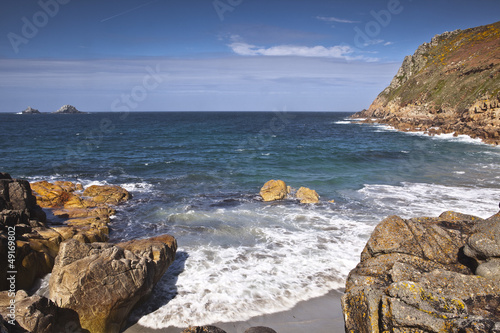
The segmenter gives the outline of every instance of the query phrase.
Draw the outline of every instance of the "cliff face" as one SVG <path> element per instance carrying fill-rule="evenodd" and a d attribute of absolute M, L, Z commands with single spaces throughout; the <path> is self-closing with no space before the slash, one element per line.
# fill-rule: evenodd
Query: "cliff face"
<path fill-rule="evenodd" d="M 377 122 L 385 123 L 406 131 L 424 131 L 430 134 L 449 133 L 464 134 L 481 138 L 487 143 L 500 144 L 500 22 L 470 29 L 443 33 L 432 38 L 431 42 L 422 44 L 414 54 L 405 58 L 402 65 L 388 87 L 382 91 L 368 109 L 355 114 L 354 118 L 375 118 Z"/>

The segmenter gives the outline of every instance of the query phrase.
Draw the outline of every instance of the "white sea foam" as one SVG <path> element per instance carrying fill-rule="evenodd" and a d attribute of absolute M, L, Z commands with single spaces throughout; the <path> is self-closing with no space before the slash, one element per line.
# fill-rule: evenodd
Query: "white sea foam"
<path fill-rule="evenodd" d="M 367 185 L 358 192 L 364 196 L 360 199 L 369 204 L 382 215 L 389 215 L 396 214 L 406 218 L 421 216 L 437 216 L 446 211 L 451 210 L 486 218 L 494 214 L 498 211 L 498 202 L 500 199 L 500 188 L 486 188 L 449 186 L 419 183 L 404 183 L 400 186 L 382 185 Z"/>
<path fill-rule="evenodd" d="M 350 124 L 353 122 L 344 120 L 342 121 L 337 121 L 333 123 L 335 124 Z"/>
<path fill-rule="evenodd" d="M 130 192 L 149 192 L 153 189 L 154 185 L 146 182 L 138 182 L 136 183 L 126 183 L 120 184 L 121 187 Z"/>
<path fill-rule="evenodd" d="M 467 135 L 459 135 L 455 136 L 453 132 L 448 134 L 441 134 L 433 136 L 432 137 L 432 138 L 439 139 L 443 139 L 452 141 L 463 142 L 468 143 L 485 145 L 485 144 L 481 139 L 477 138 L 473 138 Z"/>
<path fill-rule="evenodd" d="M 162 328 L 170 326 L 182 327 L 193 324 L 202 325 L 220 322 L 247 320 L 254 316 L 286 310 L 291 308 L 300 301 L 323 295 L 333 289 L 342 289 L 348 273 L 357 263 L 360 253 L 373 226 L 368 225 L 344 218 L 330 210 L 316 210 L 297 205 L 293 207 L 271 206 L 257 210 L 253 207 L 244 207 L 233 210 L 219 209 L 209 213 L 197 214 L 189 210 L 183 221 L 184 225 L 194 218 L 202 225 L 207 223 L 202 220 L 221 219 L 224 223 L 212 232 L 222 233 L 235 239 L 241 237 L 239 246 L 210 243 L 191 247 L 182 247 L 177 251 L 189 253 L 183 270 L 176 282 L 176 296 L 164 306 L 140 319 L 141 325 L 153 328 Z M 155 299 L 172 298 L 172 277 L 168 272 L 156 289 Z M 252 225 L 248 222 L 246 230 L 239 230 L 236 226 L 251 220 L 256 222 Z M 233 229 L 226 224 L 233 224 Z"/>
<path fill-rule="evenodd" d="M 467 135 L 461 134 L 463 135 L 456 135 L 453 133 L 430 135 L 423 131 L 406 131 L 408 132 L 400 131 L 408 135 L 422 136 L 429 137 L 433 139 L 439 139 L 443 140 L 459 142 L 475 144 L 484 145 L 489 145 L 485 143 L 479 138 L 473 138 Z M 394 131 L 398 131 L 397 129 L 389 125 L 381 124 L 371 124 L 378 129 L 374 132 Z"/>
<path fill-rule="evenodd" d="M 264 205 L 260 203 L 250 202 L 231 208 L 220 208 L 208 211 L 194 209 L 190 206 L 165 209 L 160 212 L 171 225 L 180 245 L 178 252 L 181 258 L 164 277 L 155 290 L 156 311 L 143 316 L 139 321 L 141 325 L 157 329 L 170 326 L 205 325 L 217 322 L 244 321 L 259 315 L 288 310 L 301 301 L 324 295 L 332 289 L 342 290 L 348 273 L 359 262 L 359 255 L 375 225 L 387 216 L 396 214 L 404 218 L 423 216 L 437 216 L 448 209 L 485 218 L 497 213 L 500 189 L 436 185 L 420 183 L 403 183 L 399 186 L 389 185 L 366 185 L 361 189 L 350 193 L 349 202 L 357 202 L 364 208 L 349 206 L 342 207 L 336 204 L 325 206 L 283 205 Z M 206 235 L 193 241 L 189 228 Z"/>
<path fill-rule="evenodd" d="M 379 133 L 380 132 L 385 132 L 389 131 L 391 132 L 395 132 L 398 130 L 393 127 L 388 125 L 382 124 L 372 124 L 372 126 L 376 128 L 375 132 Z"/>

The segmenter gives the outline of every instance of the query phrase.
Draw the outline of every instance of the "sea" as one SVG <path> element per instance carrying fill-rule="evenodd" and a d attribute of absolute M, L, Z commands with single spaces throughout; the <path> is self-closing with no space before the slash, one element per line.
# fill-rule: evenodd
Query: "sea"
<path fill-rule="evenodd" d="M 299 302 L 324 295 L 333 290 L 343 291 L 348 273 L 359 262 L 360 254 L 376 225 L 387 216 L 398 215 L 404 218 L 439 215 L 445 211 L 451 210 L 486 218 L 498 212 L 500 197 L 500 148 L 487 145 L 465 136 L 444 135 L 431 137 L 420 133 L 402 133 L 384 125 L 366 124 L 349 119 L 351 112 L 153 112 L 25 115 L 0 113 L 0 170 L 30 181 L 47 180 L 67 180 L 84 184 L 117 184 L 130 191 L 134 198 L 120 206 L 110 225 L 112 242 L 171 234 L 177 239 L 178 249 L 175 261 L 155 288 L 151 298 L 132 314 L 139 324 L 153 328 L 195 325 L 248 320 L 254 316 L 288 310 Z M 316 190 L 322 201 L 318 204 L 302 204 L 292 199 L 275 202 L 263 202 L 259 195 L 260 188 L 270 179 L 280 179 L 293 188 L 305 187 Z"/>

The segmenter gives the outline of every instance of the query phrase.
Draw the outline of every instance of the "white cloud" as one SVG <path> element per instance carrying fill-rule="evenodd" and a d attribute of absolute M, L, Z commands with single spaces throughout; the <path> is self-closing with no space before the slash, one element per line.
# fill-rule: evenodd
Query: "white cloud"
<path fill-rule="evenodd" d="M 360 21 L 356 21 L 344 19 L 337 18 L 335 17 L 330 17 L 318 16 L 315 18 L 321 21 L 330 22 L 345 23 L 352 24 L 357 23 L 361 23 Z"/>
<path fill-rule="evenodd" d="M 281 45 L 265 48 L 242 42 L 235 42 L 228 45 L 236 54 L 244 56 L 287 56 L 310 57 L 336 58 L 347 59 L 351 58 L 349 55 L 353 52 L 352 48 L 348 46 L 334 46 L 330 47 L 318 46 L 309 47 L 305 46 Z"/>
<path fill-rule="evenodd" d="M 387 42 L 386 42 L 382 45 L 387 46 L 394 44 L 394 43 L 389 41 Z"/>

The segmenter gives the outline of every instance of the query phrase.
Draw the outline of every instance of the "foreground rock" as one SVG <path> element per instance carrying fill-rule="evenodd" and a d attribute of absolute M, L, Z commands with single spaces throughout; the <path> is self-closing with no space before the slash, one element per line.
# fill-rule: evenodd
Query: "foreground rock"
<path fill-rule="evenodd" d="M 7 271 L 17 271 L 16 278 L 15 290 L 31 288 L 35 280 L 44 276 L 51 271 L 61 243 L 69 239 L 75 239 L 84 243 L 108 241 L 109 236 L 109 229 L 107 225 L 115 211 L 113 206 L 129 199 L 131 195 L 122 188 L 113 186 L 89 187 L 87 192 L 80 193 L 83 189 L 82 185 L 69 182 L 58 182 L 54 183 L 42 182 L 31 184 L 25 180 L 13 179 L 6 173 L 0 173 L 0 266 L 8 268 L 0 270 L 0 290 L 7 290 L 12 289 L 7 280 Z M 63 221 L 61 226 L 49 227 L 46 223 L 46 215 L 40 206 L 53 209 L 53 213 Z M 14 249 L 11 254 L 15 254 L 15 260 L 8 261 L 8 248 Z M 36 192 L 31 190 L 32 185 Z M 87 197 L 82 196 L 86 193 Z"/>
<path fill-rule="evenodd" d="M 5 324 L 5 332 L 22 332 L 45 333 L 62 332 L 87 333 L 88 331 L 82 329 L 79 322 L 78 314 L 70 309 L 63 309 L 59 308 L 51 301 L 45 297 L 36 295 L 31 297 L 24 291 L 22 290 L 17 292 L 13 298 L 9 296 L 9 292 L 0 292 L 0 313 L 6 322 Z M 15 300 L 15 309 L 13 314 L 9 309 L 12 299 Z M 3 332 L 0 325 L 0 332 Z"/>
<path fill-rule="evenodd" d="M 388 124 L 402 131 L 422 131 L 431 135 L 446 133 L 465 134 L 482 140 L 487 143 L 496 145 L 500 144 L 500 94 L 498 90 L 500 83 L 500 22 L 489 25 L 444 33 L 433 38 L 430 43 L 423 43 L 413 55 L 406 57 L 401 67 L 389 86 L 381 92 L 368 109 L 354 115 L 355 118 L 368 118 L 380 123 Z"/>
<path fill-rule="evenodd" d="M 500 252 L 500 214 L 495 215 L 486 220 L 476 217 L 447 211 L 437 218 L 418 218 L 406 220 L 393 215 L 381 222 L 374 231 L 361 255 L 361 261 L 349 275 L 346 285 L 346 293 L 341 300 L 345 318 L 346 331 L 353 332 L 492 332 L 500 329 L 500 276 L 498 272 L 498 260 Z"/>
<path fill-rule="evenodd" d="M 87 244 L 72 240 L 67 241 L 62 244 L 50 279 L 50 298 L 60 307 L 74 310 L 79 315 L 81 326 L 93 333 L 101 332 L 106 333 L 119 332 L 133 307 L 150 294 L 154 286 L 160 279 L 174 259 L 177 246 L 175 238 L 165 235 L 146 240 L 133 241 L 114 245 L 106 243 L 95 243 Z"/>
<path fill-rule="evenodd" d="M 110 217 L 116 213 L 114 207 L 129 200 L 131 196 L 129 192 L 119 186 L 109 185 L 93 185 L 84 189 L 81 184 L 77 184 L 67 181 L 57 181 L 53 183 L 45 181 L 42 181 L 31 184 L 36 197 L 37 202 L 41 207 L 50 209 L 55 216 L 65 220 L 65 224 L 81 231 L 82 236 L 78 236 L 82 242 L 102 241 L 107 241 L 109 234 L 108 224 L 110 221 Z"/>
<path fill-rule="evenodd" d="M 41 229 L 45 226 L 46 215 L 40 207 L 36 205 L 36 199 L 33 195 L 29 183 L 24 180 L 12 179 L 7 173 L 0 173 L 0 265 L 2 268 L 0 271 L 0 290 L 5 290 L 12 289 L 10 284 L 7 279 L 7 271 L 16 271 L 16 288 L 26 288 L 30 287 L 34 280 L 50 272 L 51 264 L 51 258 L 49 252 L 42 248 L 37 247 L 38 243 L 33 247 L 29 236 Z"/>

